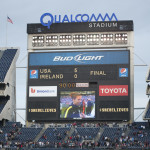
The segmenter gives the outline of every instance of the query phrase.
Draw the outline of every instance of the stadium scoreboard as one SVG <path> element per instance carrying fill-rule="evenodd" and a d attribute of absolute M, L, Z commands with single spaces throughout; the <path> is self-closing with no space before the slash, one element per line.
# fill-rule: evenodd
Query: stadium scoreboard
<path fill-rule="evenodd" d="M 29 53 L 29 57 L 28 88 L 29 92 L 28 103 L 28 112 L 29 118 L 38 120 L 42 119 L 47 120 L 82 119 L 109 120 L 128 120 L 129 118 L 130 95 L 129 88 L 130 78 L 129 76 L 130 72 L 129 51 L 128 50 L 124 51 L 99 51 L 69 52 L 66 54 L 65 52 L 49 53 Z M 82 99 L 87 103 L 88 97 L 92 97 L 91 100 L 93 104 L 93 116 L 87 116 L 85 111 L 85 118 L 64 118 L 65 110 L 71 105 L 72 101 L 70 97 L 71 92 L 78 92 L 85 97 Z M 89 108 L 86 103 L 85 110 Z M 81 107 L 83 107 L 81 102 Z"/>
<path fill-rule="evenodd" d="M 133 35 L 129 32 L 133 31 L 133 22 L 131 21 L 121 22 L 117 21 L 117 28 L 113 27 L 86 29 L 86 26 L 90 23 L 73 23 L 55 24 L 51 26 L 51 29 L 47 29 L 38 24 L 29 24 L 27 29 L 28 35 L 28 70 L 27 93 L 27 119 L 30 123 L 32 120 L 49 122 L 50 121 L 80 120 L 113 121 L 117 121 L 124 120 L 129 121 L 133 116 L 133 93 L 132 95 L 133 87 L 133 57 L 131 51 L 133 49 L 131 40 Z M 70 96 L 74 94 L 81 95 L 81 99 L 77 106 L 75 103 L 76 99 Z M 61 27 L 67 27 L 65 29 Z M 50 50 L 52 51 L 45 51 Z"/>

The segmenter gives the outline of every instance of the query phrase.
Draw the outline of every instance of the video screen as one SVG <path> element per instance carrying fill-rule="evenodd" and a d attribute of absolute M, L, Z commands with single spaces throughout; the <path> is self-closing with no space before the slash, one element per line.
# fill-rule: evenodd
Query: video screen
<path fill-rule="evenodd" d="M 60 118 L 69 119 L 80 119 L 95 118 L 95 91 L 61 91 L 60 94 Z"/>

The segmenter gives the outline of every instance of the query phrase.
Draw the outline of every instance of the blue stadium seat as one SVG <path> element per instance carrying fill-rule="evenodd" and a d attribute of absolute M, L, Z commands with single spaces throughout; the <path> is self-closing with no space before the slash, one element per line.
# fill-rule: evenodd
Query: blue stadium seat
<path fill-rule="evenodd" d="M 110 128 L 105 126 L 101 128 L 105 129 L 104 130 L 100 138 L 99 142 L 99 146 L 94 147 L 94 149 L 115 149 L 116 144 L 118 144 L 119 148 L 122 149 L 136 149 L 134 150 L 140 149 L 144 146 L 146 142 L 150 143 L 150 129 L 147 122 L 134 122 L 131 127 L 129 125 L 129 128 L 125 127 L 112 127 Z M 70 131 L 70 127 L 62 128 L 63 127 L 58 127 L 56 128 L 47 128 L 45 132 L 44 133 L 36 144 L 32 146 L 32 143 L 36 137 L 40 132 L 42 128 L 20 128 L 22 129 L 16 133 L 18 133 L 14 138 L 12 141 L 12 148 L 13 148 L 15 144 L 13 143 L 18 142 L 20 142 L 23 146 L 23 143 L 27 142 L 30 143 L 28 148 L 31 149 L 31 148 L 36 150 L 40 149 L 45 150 L 51 149 L 52 150 L 57 150 L 61 148 L 59 145 L 61 142 L 64 149 L 69 149 L 67 150 L 74 149 L 79 149 L 79 145 L 81 140 L 79 141 L 74 141 L 69 139 L 66 141 L 63 140 L 66 136 L 66 131 Z M 97 133 L 99 132 L 100 128 L 99 128 L 91 127 L 76 127 L 74 132 L 71 136 L 75 135 L 86 136 L 91 136 L 92 138 L 96 137 Z M 10 133 L 11 131 L 16 129 L 17 128 L 13 126 L 14 122 L 7 122 L 5 127 L 3 127 L 1 123 L 0 125 L 0 129 L 2 129 L 4 133 L 0 135 L 0 141 L 6 142 L 5 139 L 5 133 Z M 75 147 L 70 146 L 72 143 L 76 143 Z M 42 142 L 44 144 L 42 145 L 38 145 L 38 142 Z M 19 127 L 21 127 L 19 123 L 14 123 Z M 150 148 L 149 144 L 148 146 L 147 144 L 146 149 Z M 86 148 L 86 145 L 83 145 L 83 149 Z M 106 142 L 109 142 L 109 146 L 107 146 Z M 58 147 L 59 148 L 55 148 L 55 143 Z M 145 128 L 141 128 L 141 126 L 145 126 Z M 46 145 L 47 141 L 50 144 Z M 121 133 L 125 133 L 126 131 L 126 135 Z M 66 142 L 67 145 L 63 145 Z M 60 135 L 61 139 L 58 138 Z M 86 140 L 85 142 L 82 143 L 86 143 Z M 46 138 L 43 137 L 45 136 Z"/>
<path fill-rule="evenodd" d="M 148 74 L 146 78 L 146 82 L 150 82 L 150 70 L 149 68 Z"/>
<path fill-rule="evenodd" d="M 148 108 L 146 113 L 145 118 L 150 118 L 150 105 L 149 103 L 149 108 Z"/>
<path fill-rule="evenodd" d="M 1 50 L 1 53 L 3 53 L 1 58 L 0 59 L 0 69 L 1 67 L 0 72 L 0 82 L 4 82 L 4 80 L 8 70 L 9 70 L 11 64 L 14 58 L 17 51 L 17 49 L 8 49 L 2 52 Z"/>
<path fill-rule="evenodd" d="M 39 134 L 42 129 L 43 128 L 21 128 L 21 130 L 20 130 L 18 135 L 16 135 L 13 141 L 25 142 L 29 141 L 33 141 L 38 134 Z"/>
<path fill-rule="evenodd" d="M 93 127 L 94 128 L 88 127 L 77 127 L 71 136 L 74 137 L 78 135 L 80 136 L 79 142 L 80 141 L 83 139 L 88 140 L 93 140 L 97 135 L 100 129 L 101 128 Z"/>
<path fill-rule="evenodd" d="M 8 101 L 8 97 L 0 97 L 0 114 Z"/>
<path fill-rule="evenodd" d="M 71 129 L 67 127 L 63 128 L 59 127 L 61 128 L 47 128 L 46 130 L 38 141 L 39 142 L 46 142 L 47 141 L 56 142 L 64 140 L 64 139 L 66 135 L 65 133 Z M 46 139 L 43 137 L 45 134 L 46 138 Z"/>
<path fill-rule="evenodd" d="M 0 142 L 6 142 L 5 137 L 6 132 L 8 134 L 12 132 L 16 131 L 16 129 L 21 127 L 21 126 L 20 122 L 6 122 L 6 125 L 4 126 L 3 127 L 1 123 L 0 126 L 0 128 L 3 132 L 3 134 L 0 134 Z M 15 125 L 15 126 L 14 127 L 14 125 Z"/>

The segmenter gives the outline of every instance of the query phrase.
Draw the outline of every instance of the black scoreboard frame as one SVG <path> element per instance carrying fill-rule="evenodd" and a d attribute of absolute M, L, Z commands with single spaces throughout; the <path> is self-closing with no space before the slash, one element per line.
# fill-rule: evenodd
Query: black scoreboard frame
<path fill-rule="evenodd" d="M 128 49 L 129 58 L 128 56 L 129 64 L 127 65 L 121 64 L 120 66 L 118 63 L 117 68 L 117 77 L 119 74 L 119 69 L 118 71 L 119 66 L 126 67 L 129 69 L 128 72 L 128 80 L 127 78 L 123 78 L 122 77 L 123 81 L 121 79 L 116 83 L 112 80 L 114 79 L 109 80 L 109 82 L 103 81 L 103 80 L 101 81 L 102 85 L 125 85 L 125 81 L 127 80 L 128 84 L 128 101 L 126 100 L 120 100 L 120 97 L 121 96 L 115 96 L 116 105 L 122 105 L 118 103 L 120 102 L 119 101 L 123 101 L 123 102 L 127 101 L 128 102 L 123 104 L 128 106 L 127 107 L 129 108 L 128 113 L 126 116 L 127 117 L 119 117 L 119 119 L 115 118 L 115 120 L 113 117 L 109 116 L 108 118 L 104 116 L 106 116 L 107 116 L 108 112 L 103 113 L 104 117 L 98 118 L 98 112 L 100 108 L 98 108 L 98 98 L 99 84 L 99 80 L 97 85 L 96 86 L 96 81 L 89 81 L 85 83 L 89 83 L 90 86 L 92 86 L 94 87 L 92 87 L 87 90 L 87 88 L 78 88 L 77 90 L 73 89 L 68 91 L 94 91 L 98 93 L 95 96 L 95 120 L 94 118 L 74 119 L 61 119 L 60 116 L 60 103 L 57 104 L 56 108 L 57 114 L 56 112 L 57 117 L 52 119 L 44 118 L 42 117 L 44 116 L 36 112 L 32 112 L 38 114 L 32 117 L 31 118 L 28 110 L 32 108 L 28 105 L 34 101 L 35 101 L 35 104 L 40 103 L 42 104 L 40 105 L 47 105 L 43 100 L 40 102 L 39 98 L 29 98 L 29 86 L 48 86 L 49 84 L 49 83 L 42 80 L 37 82 L 34 81 L 38 81 L 34 79 L 32 81 L 30 78 L 30 70 L 38 70 L 41 68 L 39 67 L 34 67 L 36 66 L 30 67 L 29 62 L 28 60 L 28 74 L 27 97 L 27 119 L 29 122 L 33 120 L 37 121 L 35 122 L 40 122 L 45 121 L 43 122 L 56 121 L 70 121 L 74 120 L 78 121 L 82 120 L 89 121 L 120 121 L 125 120 L 129 121 L 130 119 L 130 77 L 130 52 Z M 107 51 L 114 52 L 115 50 L 91 50 L 93 51 L 81 51 L 78 53 L 83 52 L 105 52 Z M 107 103 L 103 105 L 106 106 L 108 103 L 113 101 L 108 99 L 111 97 L 107 96 L 102 96 L 105 100 L 106 98 Z M 68 67 L 75 67 L 75 65 L 68 65 Z M 57 96 L 58 101 L 60 101 L 60 95 Z M 57 91 L 58 95 L 60 92 L 59 88 L 56 89 L 58 89 Z M 108 64 L 104 66 L 106 66 L 110 67 L 111 66 L 110 64 Z M 55 111 L 55 107 L 53 110 L 48 110 L 54 112 Z M 67 53 L 62 51 L 60 52 L 57 53 Z M 70 53 L 73 52 L 78 52 L 74 50 L 75 51 L 70 51 Z M 109 113 L 113 113 L 115 110 L 112 109 L 113 112 L 109 112 Z M 95 86 L 98 87 L 97 89 L 93 89 L 95 88 L 94 85 Z M 83 83 L 78 81 L 77 81 L 76 83 Z M 56 86 L 56 84 L 52 84 L 52 86 Z M 53 114 L 48 117 L 53 117 Z M 57 52 L 50 52 L 51 54 Z M 30 56 L 28 56 L 28 59 L 29 61 L 30 57 Z M 65 91 L 68 89 L 65 89 L 61 91 Z M 52 109 L 54 107 L 56 106 L 52 105 Z M 119 50 L 116 50 L 117 51 L 115 52 L 119 52 Z M 61 66 L 62 68 L 66 66 Z M 55 81 L 58 83 L 59 83 L 57 80 Z M 32 53 L 29 53 L 29 55 L 32 54 Z M 58 67 L 56 66 L 55 66 L 53 67 Z M 119 77 L 116 78 L 119 79 Z M 61 83 L 63 83 L 62 80 Z M 123 97 L 123 96 L 121 97 L 122 99 Z M 114 98 L 115 97 L 111 98 L 114 99 Z M 122 51 L 121 49 L 120 52 Z M 36 100 L 33 99 L 38 99 Z M 39 115 L 38 117 L 36 116 Z M 125 51 L 127 51 L 126 49 Z M 36 52 L 32 52 L 34 53 Z M 113 65 L 112 63 L 112 67 Z M 117 102 L 116 100 L 117 98 Z M 30 100 L 31 99 L 33 100 Z M 119 112 L 118 113 L 119 115 Z"/>

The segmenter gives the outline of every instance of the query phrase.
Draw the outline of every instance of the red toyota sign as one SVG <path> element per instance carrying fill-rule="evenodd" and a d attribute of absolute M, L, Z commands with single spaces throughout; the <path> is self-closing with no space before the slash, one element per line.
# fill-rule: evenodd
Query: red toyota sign
<path fill-rule="evenodd" d="M 99 89 L 99 96 L 128 96 L 128 85 L 103 85 L 101 86 L 100 84 Z"/>

